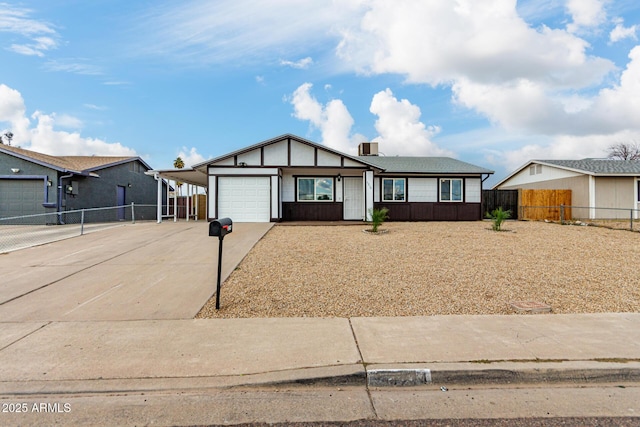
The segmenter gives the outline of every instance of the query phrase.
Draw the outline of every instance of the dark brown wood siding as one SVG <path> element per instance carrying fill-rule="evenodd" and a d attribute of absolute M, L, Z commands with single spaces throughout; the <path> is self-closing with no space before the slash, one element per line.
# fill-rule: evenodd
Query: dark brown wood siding
<path fill-rule="evenodd" d="M 373 207 L 378 208 L 385 207 L 389 209 L 389 221 L 474 221 L 482 219 L 481 203 L 421 203 L 414 202 L 408 203 L 388 203 L 376 202 Z"/>
<path fill-rule="evenodd" d="M 343 204 L 338 202 L 283 202 L 283 220 L 288 221 L 338 221 L 343 219 Z"/>

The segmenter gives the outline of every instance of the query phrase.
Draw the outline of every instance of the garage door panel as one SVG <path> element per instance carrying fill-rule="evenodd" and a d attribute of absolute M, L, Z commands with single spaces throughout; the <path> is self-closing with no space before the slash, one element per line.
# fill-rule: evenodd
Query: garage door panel
<path fill-rule="evenodd" d="M 271 190 L 269 177 L 220 177 L 218 181 L 218 213 L 219 217 L 229 217 L 235 222 L 270 222 L 270 196 Z"/>
<path fill-rule="evenodd" d="M 45 213 L 45 209 L 42 204 L 44 200 L 43 182 L 40 180 L 12 180 L 0 180 L 0 217 L 9 217 Z"/>

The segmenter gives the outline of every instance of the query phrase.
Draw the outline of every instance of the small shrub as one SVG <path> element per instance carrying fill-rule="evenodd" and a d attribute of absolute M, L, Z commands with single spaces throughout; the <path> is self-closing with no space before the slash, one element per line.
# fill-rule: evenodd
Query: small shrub
<path fill-rule="evenodd" d="M 491 213 L 487 212 L 486 217 L 491 219 L 493 223 L 491 228 L 495 231 L 501 231 L 501 227 L 503 222 L 507 219 L 511 217 L 511 210 L 504 210 L 500 207 L 493 210 Z"/>
<path fill-rule="evenodd" d="M 389 209 L 384 207 L 380 209 L 370 209 L 369 212 L 371 216 L 372 229 L 370 230 L 373 232 L 377 232 L 379 227 L 385 220 L 389 218 L 388 213 Z"/>

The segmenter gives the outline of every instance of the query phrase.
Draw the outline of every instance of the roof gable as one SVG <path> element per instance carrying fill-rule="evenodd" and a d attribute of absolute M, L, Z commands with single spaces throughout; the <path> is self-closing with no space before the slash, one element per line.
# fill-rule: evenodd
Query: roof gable
<path fill-rule="evenodd" d="M 373 167 L 378 167 L 357 156 L 350 155 L 331 148 L 292 134 L 285 134 L 280 136 L 246 147 L 192 166 L 193 169 L 203 169 L 215 163 L 222 166 L 226 166 L 233 165 L 233 159 L 236 158 L 238 162 L 248 159 L 255 158 L 254 154 L 257 150 L 278 144 L 287 141 L 301 148 L 298 153 L 306 159 L 301 161 L 308 163 L 308 166 L 313 166 L 313 162 L 308 158 L 310 155 L 313 160 L 313 151 L 307 151 L 306 157 L 304 147 L 314 150 L 322 151 L 324 153 L 319 156 L 320 163 L 325 162 L 331 166 L 331 155 L 343 157 L 349 159 L 359 165 Z"/>
<path fill-rule="evenodd" d="M 517 169 L 502 180 L 493 186 L 494 189 L 506 184 L 511 179 L 530 166 L 537 164 L 580 174 L 595 176 L 636 176 L 640 175 L 640 161 L 636 160 L 595 159 L 591 158 L 577 160 L 532 160 Z"/>

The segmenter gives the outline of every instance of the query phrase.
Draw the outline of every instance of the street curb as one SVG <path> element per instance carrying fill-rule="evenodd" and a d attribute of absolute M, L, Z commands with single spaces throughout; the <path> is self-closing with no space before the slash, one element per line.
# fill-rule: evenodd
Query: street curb
<path fill-rule="evenodd" d="M 624 363 L 608 362 L 577 361 L 573 362 L 530 362 L 458 363 L 437 363 L 428 365 L 422 364 L 417 366 L 405 365 L 380 365 L 367 367 L 367 385 L 371 387 L 392 387 L 438 385 L 523 384 L 542 383 L 615 383 L 640 382 L 640 362 L 630 362 Z"/>
<path fill-rule="evenodd" d="M 375 388 L 410 387 L 442 387 L 444 391 L 449 387 L 479 385 L 547 384 L 628 383 L 640 383 L 640 362 L 603 362 L 585 361 L 563 362 L 529 362 L 455 363 L 372 365 L 357 364 L 287 370 L 257 374 L 212 377 L 101 379 L 86 379 L 59 381 L 16 381 L 0 382 L 0 397 L 44 395 L 70 395 L 161 392 L 187 392 L 226 389 L 274 387 L 278 388 L 314 386 L 319 387 L 336 387 L 365 386 Z"/>

